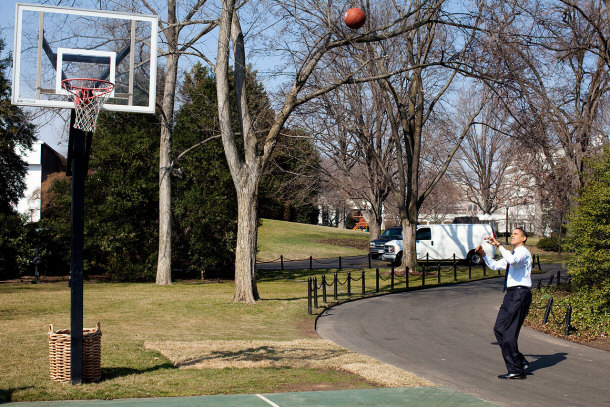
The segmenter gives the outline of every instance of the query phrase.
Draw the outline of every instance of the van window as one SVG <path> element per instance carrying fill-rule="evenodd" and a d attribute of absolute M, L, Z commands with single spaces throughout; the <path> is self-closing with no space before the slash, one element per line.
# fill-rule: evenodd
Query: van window
<path fill-rule="evenodd" d="M 429 228 L 421 228 L 417 230 L 416 235 L 416 240 L 431 240 L 431 229 Z"/>

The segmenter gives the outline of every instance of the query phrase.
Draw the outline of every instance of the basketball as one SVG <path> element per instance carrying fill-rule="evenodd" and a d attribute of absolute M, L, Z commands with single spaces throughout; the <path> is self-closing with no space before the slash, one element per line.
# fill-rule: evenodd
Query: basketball
<path fill-rule="evenodd" d="M 366 20 L 366 14 L 361 9 L 357 8 L 351 8 L 347 10 L 344 16 L 344 21 L 347 26 L 352 29 L 358 29 L 363 26 Z"/>

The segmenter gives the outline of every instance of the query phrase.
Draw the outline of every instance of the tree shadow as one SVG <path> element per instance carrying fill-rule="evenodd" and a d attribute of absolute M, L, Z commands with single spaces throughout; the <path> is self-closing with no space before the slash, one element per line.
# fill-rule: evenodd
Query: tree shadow
<path fill-rule="evenodd" d="M 101 378 L 99 382 L 110 380 L 121 377 L 137 374 L 143 374 L 158 370 L 165 369 L 174 369 L 176 368 L 172 363 L 166 362 L 149 368 L 143 369 L 137 369 L 126 367 L 119 367 L 101 368 Z"/>

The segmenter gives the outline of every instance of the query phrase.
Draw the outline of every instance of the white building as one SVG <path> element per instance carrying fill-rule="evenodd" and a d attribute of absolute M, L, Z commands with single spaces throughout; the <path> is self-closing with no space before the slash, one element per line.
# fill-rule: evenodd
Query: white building
<path fill-rule="evenodd" d="M 66 159 L 45 143 L 37 140 L 32 146 L 32 150 L 21 154 L 22 158 L 28 165 L 28 170 L 25 177 L 26 189 L 24 192 L 24 197 L 19 200 L 16 210 L 20 213 L 28 215 L 31 221 L 35 222 L 40 220 L 41 212 L 41 185 L 49 174 L 60 171 L 65 171 L 66 167 Z"/>

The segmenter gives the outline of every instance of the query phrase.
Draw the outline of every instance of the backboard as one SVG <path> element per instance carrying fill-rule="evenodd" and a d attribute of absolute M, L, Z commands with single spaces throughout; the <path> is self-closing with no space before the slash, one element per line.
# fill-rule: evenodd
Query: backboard
<path fill-rule="evenodd" d="M 74 104 L 61 86 L 61 81 L 70 78 L 95 78 L 115 83 L 114 90 L 102 108 L 106 110 L 147 113 L 155 113 L 156 95 L 158 16 L 149 15 L 16 3 L 13 66 L 12 103 L 18 105 L 57 108 L 74 108 Z"/>

